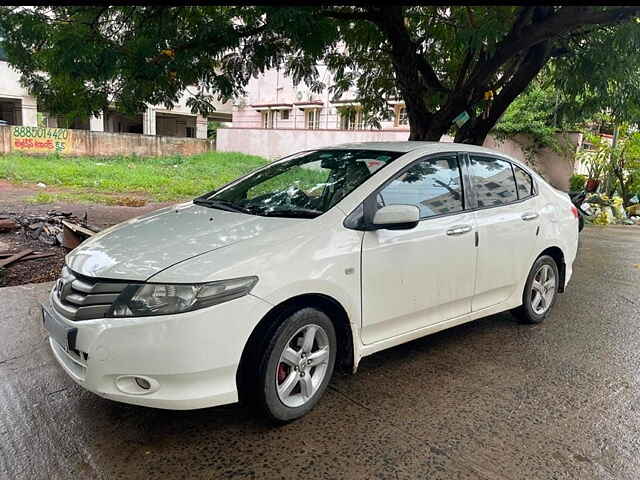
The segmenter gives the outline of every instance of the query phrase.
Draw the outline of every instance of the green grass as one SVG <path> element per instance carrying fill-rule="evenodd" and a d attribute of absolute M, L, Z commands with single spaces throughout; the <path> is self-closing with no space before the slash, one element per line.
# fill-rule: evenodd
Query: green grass
<path fill-rule="evenodd" d="M 12 154 L 0 156 L 0 178 L 16 183 L 30 183 L 43 182 L 48 186 L 66 189 L 64 193 L 40 193 L 34 196 L 31 201 L 42 203 L 46 200 L 59 200 L 88 201 L 111 204 L 121 204 L 117 194 L 140 194 L 152 201 L 169 201 L 189 199 L 218 187 L 266 163 L 264 158 L 236 153 L 212 152 L 185 157 L 181 156 L 159 157 L 64 157 L 56 156 L 40 157 Z"/>

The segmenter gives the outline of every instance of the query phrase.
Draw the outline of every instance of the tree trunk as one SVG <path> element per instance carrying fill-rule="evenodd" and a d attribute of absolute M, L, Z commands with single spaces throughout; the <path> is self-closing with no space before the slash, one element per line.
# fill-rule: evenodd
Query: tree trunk
<path fill-rule="evenodd" d="M 375 22 L 388 38 L 390 47 L 390 56 L 396 77 L 397 86 L 404 100 L 410 127 L 409 140 L 421 141 L 419 140 L 438 141 L 450 126 L 451 120 L 447 121 L 438 118 L 428 107 L 424 97 L 427 92 L 439 91 L 446 94 L 450 94 L 446 88 L 440 83 L 435 73 L 418 53 L 405 24 L 403 7 L 397 6 L 381 8 Z"/>

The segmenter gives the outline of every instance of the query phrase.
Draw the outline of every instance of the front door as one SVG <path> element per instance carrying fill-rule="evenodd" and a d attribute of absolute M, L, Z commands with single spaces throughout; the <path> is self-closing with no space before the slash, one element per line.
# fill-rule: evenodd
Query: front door
<path fill-rule="evenodd" d="M 417 161 L 397 175 L 376 193 L 377 208 L 394 204 L 409 204 L 418 206 L 422 219 L 415 228 L 408 230 L 381 230 L 365 232 L 362 248 L 362 301 L 363 321 L 361 337 L 365 344 L 370 344 L 471 312 L 471 301 L 474 289 L 476 255 L 474 213 L 465 210 L 461 172 L 456 154 L 442 154 Z"/>
<path fill-rule="evenodd" d="M 539 225 L 539 215 L 537 205 L 537 197 L 533 195 L 533 183 L 530 175 L 518 167 L 505 160 L 488 156 L 470 154 L 470 176 L 477 202 L 476 221 L 479 241 L 475 287 L 472 310 L 476 311 L 499 304 L 510 297 L 529 271 Z"/>

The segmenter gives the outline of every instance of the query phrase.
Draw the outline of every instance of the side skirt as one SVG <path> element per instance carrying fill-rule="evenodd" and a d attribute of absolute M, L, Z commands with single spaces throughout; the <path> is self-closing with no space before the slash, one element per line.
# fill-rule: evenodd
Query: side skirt
<path fill-rule="evenodd" d="M 404 343 L 459 325 L 481 318 L 510 310 L 518 306 L 521 302 L 514 302 L 512 296 L 509 303 L 506 302 L 451 319 L 408 332 L 397 336 L 367 345 L 361 345 L 359 351 L 360 355 L 360 359 L 364 357 L 385 349 Z"/>

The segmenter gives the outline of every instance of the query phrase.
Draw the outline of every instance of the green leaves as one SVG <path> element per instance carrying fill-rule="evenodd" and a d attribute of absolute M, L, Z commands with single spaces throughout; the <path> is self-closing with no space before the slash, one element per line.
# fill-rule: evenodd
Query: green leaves
<path fill-rule="evenodd" d="M 552 126 L 575 123 L 603 109 L 609 109 L 617 120 L 632 120 L 640 115 L 640 26 L 633 19 L 640 11 L 634 7 L 460 6 L 323 6 L 285 7 L 211 6 L 171 7 L 146 5 L 142 6 L 64 6 L 0 7 L 0 30 L 5 32 L 4 48 L 11 63 L 22 72 L 22 81 L 52 114 L 96 114 L 112 102 L 130 114 L 143 110 L 145 103 L 175 105 L 185 88 L 198 92 L 188 103 L 194 112 L 210 113 L 214 99 L 227 100 L 242 94 L 250 78 L 275 67 L 316 93 L 328 86 L 332 95 L 348 94 L 359 99 L 371 126 L 390 115 L 387 99 L 404 98 L 412 129 L 411 138 L 439 139 L 461 111 L 479 114 L 484 107 L 483 93 L 490 89 L 496 94 L 489 126 L 472 123 L 481 134 L 472 137 L 478 142 L 546 62 L 553 62 L 544 74 L 544 82 L 525 92 L 505 114 L 497 130 L 506 135 L 516 131 L 533 135 L 542 145 L 548 142 Z"/>

